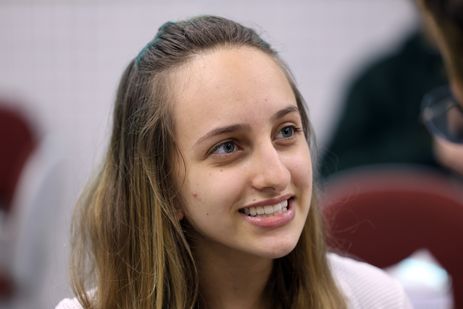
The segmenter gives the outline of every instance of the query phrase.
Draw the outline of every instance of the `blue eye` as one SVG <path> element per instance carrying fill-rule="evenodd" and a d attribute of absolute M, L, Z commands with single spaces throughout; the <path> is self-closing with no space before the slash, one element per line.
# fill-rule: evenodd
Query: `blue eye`
<path fill-rule="evenodd" d="M 290 126 L 286 126 L 281 129 L 280 130 L 277 136 L 278 138 L 282 138 L 285 139 L 293 137 L 293 136 L 298 129 L 295 127 L 291 125 Z"/>
<path fill-rule="evenodd" d="M 216 154 L 229 154 L 235 152 L 237 149 L 237 145 L 232 141 L 227 141 L 225 142 L 220 144 L 216 146 L 212 149 L 211 153 Z"/>

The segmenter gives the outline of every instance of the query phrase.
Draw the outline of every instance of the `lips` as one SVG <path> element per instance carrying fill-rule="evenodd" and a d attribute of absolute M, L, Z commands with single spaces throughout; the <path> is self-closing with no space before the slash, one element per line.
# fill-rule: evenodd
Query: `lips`
<path fill-rule="evenodd" d="M 260 206 L 254 207 L 249 207 L 241 209 L 239 211 L 249 216 L 270 216 L 275 214 L 279 214 L 287 211 L 288 203 L 288 199 L 273 205 Z"/>
<path fill-rule="evenodd" d="M 253 217 L 265 217 L 277 215 L 288 211 L 289 203 L 290 196 L 289 196 L 278 199 L 274 199 L 257 203 L 250 206 L 239 209 L 239 212 L 248 216 Z"/>
<path fill-rule="evenodd" d="M 244 220 L 250 224 L 258 228 L 269 229 L 279 228 L 288 224 L 292 221 L 296 213 L 296 209 L 294 206 L 294 201 L 295 199 L 293 195 L 286 195 L 281 197 L 258 202 L 239 209 L 239 212 Z"/>

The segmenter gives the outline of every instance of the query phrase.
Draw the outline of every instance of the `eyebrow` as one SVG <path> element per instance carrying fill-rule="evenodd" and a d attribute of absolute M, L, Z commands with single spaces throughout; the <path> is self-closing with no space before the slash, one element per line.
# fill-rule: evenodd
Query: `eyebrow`
<path fill-rule="evenodd" d="M 299 109 L 298 107 L 294 105 L 291 105 L 275 113 L 271 118 L 272 120 L 276 120 L 283 117 L 288 114 L 291 113 L 295 112 L 299 113 Z"/>
<path fill-rule="evenodd" d="M 240 131 L 250 128 L 250 126 L 249 125 L 241 124 L 236 124 L 228 126 L 222 127 L 221 127 L 214 129 L 210 131 L 200 138 L 199 138 L 195 144 L 195 145 L 200 143 L 212 137 L 233 132 Z"/>
<path fill-rule="evenodd" d="M 242 131 L 251 127 L 247 124 L 234 124 L 229 126 L 221 127 L 217 128 L 210 131 L 204 135 L 195 142 L 195 145 L 199 144 L 204 141 L 212 137 L 233 132 Z M 285 116 L 290 113 L 299 112 L 298 106 L 291 105 L 281 110 L 272 115 L 271 120 L 274 121 Z"/>

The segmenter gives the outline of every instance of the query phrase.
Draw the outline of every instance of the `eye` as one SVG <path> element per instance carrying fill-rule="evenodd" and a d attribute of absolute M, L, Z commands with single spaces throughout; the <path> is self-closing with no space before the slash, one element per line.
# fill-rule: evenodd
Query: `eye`
<path fill-rule="evenodd" d="M 293 125 L 287 125 L 280 129 L 277 135 L 277 139 L 288 139 L 294 136 L 296 132 L 300 132 L 300 128 L 298 128 Z"/>
<path fill-rule="evenodd" d="M 233 152 L 237 151 L 237 146 L 235 142 L 231 141 L 227 141 L 213 147 L 211 151 L 209 152 L 212 154 L 218 154 L 220 155 L 233 153 Z"/>

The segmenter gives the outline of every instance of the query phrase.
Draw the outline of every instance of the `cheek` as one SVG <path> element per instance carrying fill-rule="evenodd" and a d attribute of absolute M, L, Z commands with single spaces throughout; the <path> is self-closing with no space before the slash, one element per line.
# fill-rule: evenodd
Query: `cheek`
<path fill-rule="evenodd" d="M 240 183 L 242 183 L 239 176 L 243 174 L 231 169 L 215 170 L 212 171 L 204 167 L 190 168 L 186 176 L 184 185 L 182 188 L 182 196 L 184 197 L 186 210 L 191 214 L 201 212 L 207 212 L 208 214 L 223 213 L 232 208 L 236 200 L 240 195 L 241 189 Z"/>
<path fill-rule="evenodd" d="M 311 190 L 312 184 L 312 180 L 313 176 L 312 171 L 312 163 L 310 153 L 307 146 L 307 148 L 300 149 L 295 155 L 291 156 L 287 162 L 287 165 L 291 172 L 293 182 L 300 187 L 305 187 Z"/>
<path fill-rule="evenodd" d="M 310 165 L 302 164 L 301 164 L 292 169 L 294 170 L 293 177 L 293 181 L 296 186 L 302 190 L 306 190 L 311 191 L 312 189 L 312 170 Z"/>

